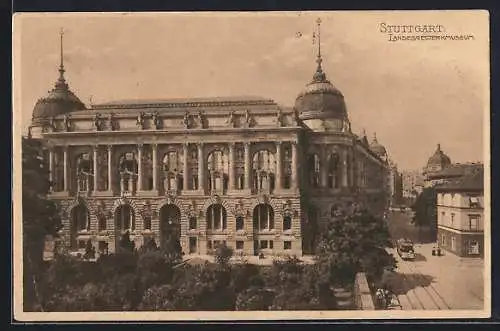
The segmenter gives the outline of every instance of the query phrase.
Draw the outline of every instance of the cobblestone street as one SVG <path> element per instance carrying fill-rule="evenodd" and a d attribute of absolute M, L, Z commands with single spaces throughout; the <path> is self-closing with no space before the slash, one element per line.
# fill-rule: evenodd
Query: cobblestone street
<path fill-rule="evenodd" d="M 393 282 L 394 289 L 404 310 L 437 310 L 460 309 L 484 309 L 484 260 L 477 258 L 460 258 L 445 251 L 443 256 L 432 256 L 433 243 L 420 243 L 426 239 L 420 233 L 422 241 L 418 237 L 418 230 L 409 222 L 410 218 L 407 214 L 397 212 L 391 214 L 389 222 L 390 231 L 393 238 L 407 237 L 414 241 L 416 257 L 414 261 L 403 261 L 394 249 L 390 250 L 398 261 L 398 267 Z"/>

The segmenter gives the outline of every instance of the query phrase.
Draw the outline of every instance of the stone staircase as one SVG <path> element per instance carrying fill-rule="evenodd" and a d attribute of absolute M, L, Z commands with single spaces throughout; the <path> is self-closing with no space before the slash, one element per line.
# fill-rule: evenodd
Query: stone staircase
<path fill-rule="evenodd" d="M 336 309 L 341 310 L 355 310 L 357 309 L 354 301 L 353 294 L 350 290 L 346 290 L 345 288 L 332 288 L 333 293 L 337 303 L 338 308 Z"/>

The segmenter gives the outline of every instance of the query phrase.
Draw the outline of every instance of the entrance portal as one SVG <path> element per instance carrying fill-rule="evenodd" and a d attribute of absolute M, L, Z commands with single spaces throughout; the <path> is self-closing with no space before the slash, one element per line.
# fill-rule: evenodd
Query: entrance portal
<path fill-rule="evenodd" d="M 160 222 L 160 247 L 164 250 L 172 253 L 180 249 L 180 225 L 181 213 L 180 208 L 172 204 L 168 204 L 163 206 L 160 210 L 159 216 Z"/>

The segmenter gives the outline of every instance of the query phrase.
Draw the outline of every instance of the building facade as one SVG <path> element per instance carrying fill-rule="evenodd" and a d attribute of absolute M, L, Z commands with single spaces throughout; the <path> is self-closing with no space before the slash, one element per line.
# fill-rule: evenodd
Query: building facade
<path fill-rule="evenodd" d="M 438 234 L 439 245 L 446 250 L 461 257 L 483 257 L 484 251 L 484 215 L 483 168 L 474 167 L 472 171 L 459 178 L 450 180 L 443 184 L 436 186 L 437 194 Z"/>
<path fill-rule="evenodd" d="M 343 95 L 327 79 L 321 65 L 321 56 L 318 52 L 317 68 L 312 80 L 298 96 L 294 107 L 283 107 L 266 98 L 230 98 L 121 101 L 85 106 L 69 88 L 64 75 L 65 71 L 61 56 L 59 79 L 47 97 L 39 99 L 34 108 L 30 136 L 46 141 L 52 188 L 50 197 L 59 203 L 63 222 L 62 236 L 64 245 L 71 251 L 83 250 L 89 240 L 99 252 L 115 252 L 122 235 L 128 232 L 138 248 L 150 238 L 160 245 L 173 238 L 179 241 L 185 254 L 210 254 L 217 244 L 224 242 L 237 252 L 245 254 L 296 255 L 312 253 L 316 240 L 323 226 L 339 207 L 361 201 L 377 215 L 382 215 L 387 207 L 388 194 L 386 185 L 389 168 L 380 144 L 369 145 L 365 136 L 360 137 L 352 133 Z"/>

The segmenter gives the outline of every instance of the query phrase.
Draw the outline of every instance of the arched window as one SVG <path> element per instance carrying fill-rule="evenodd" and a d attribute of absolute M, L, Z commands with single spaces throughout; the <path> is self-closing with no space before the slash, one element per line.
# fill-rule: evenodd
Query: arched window
<path fill-rule="evenodd" d="M 223 190 L 228 188 L 228 163 L 222 150 L 215 150 L 208 154 L 207 163 L 209 175 L 209 190 Z"/>
<path fill-rule="evenodd" d="M 72 209 L 72 222 L 73 228 L 77 231 L 84 231 L 89 229 L 90 222 L 88 210 L 87 210 L 86 206 L 85 206 L 81 204 Z"/>
<path fill-rule="evenodd" d="M 338 188 L 340 179 L 339 174 L 339 159 L 337 154 L 331 154 L 328 160 L 328 188 Z"/>
<path fill-rule="evenodd" d="M 122 205 L 117 208 L 115 218 L 116 223 L 116 228 L 121 231 L 130 230 L 135 228 L 135 216 L 133 210 L 130 205 Z"/>
<path fill-rule="evenodd" d="M 258 204 L 254 209 L 253 213 L 253 217 L 254 227 L 261 230 L 269 230 L 274 229 L 274 214 L 273 210 L 271 206 L 267 204 Z"/>
<path fill-rule="evenodd" d="M 119 171 L 121 172 L 136 173 L 137 171 L 137 162 L 136 158 L 134 154 L 129 152 L 121 156 L 119 166 Z"/>
<path fill-rule="evenodd" d="M 244 228 L 244 217 L 242 216 L 237 216 L 236 219 L 236 228 L 237 232 L 239 230 L 243 230 Z"/>
<path fill-rule="evenodd" d="M 206 216 L 207 222 L 207 228 L 214 230 L 225 230 L 227 227 L 227 213 L 225 207 L 220 204 L 213 204 L 208 207 Z"/>
<path fill-rule="evenodd" d="M 320 159 L 318 154 L 310 154 L 308 157 L 308 167 L 310 174 L 310 183 L 311 187 L 319 187 L 320 167 Z"/>
<path fill-rule="evenodd" d="M 289 230 L 291 230 L 292 226 L 292 219 L 290 215 L 286 215 L 283 219 L 283 229 L 284 231 Z"/>
<path fill-rule="evenodd" d="M 98 230 L 101 231 L 105 231 L 107 227 L 106 221 L 106 217 L 102 215 L 99 215 L 98 218 Z"/>
<path fill-rule="evenodd" d="M 253 159 L 252 166 L 253 174 L 253 190 L 259 190 L 272 191 L 274 188 L 275 172 L 276 166 L 275 155 L 271 152 L 267 150 L 260 150 L 254 154 Z"/>
<path fill-rule="evenodd" d="M 283 180 L 283 188 L 285 189 L 289 189 L 291 188 L 292 176 L 292 157 L 291 146 L 288 142 L 287 144 L 284 144 L 283 149 L 283 174 L 282 172 Z"/>

